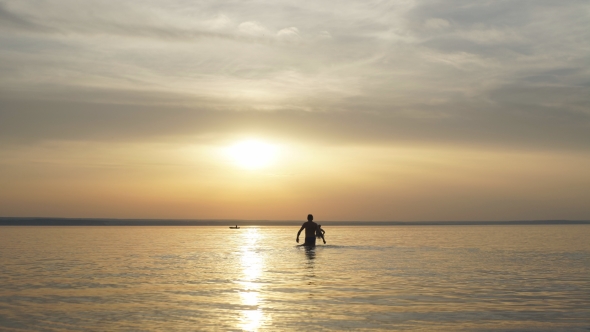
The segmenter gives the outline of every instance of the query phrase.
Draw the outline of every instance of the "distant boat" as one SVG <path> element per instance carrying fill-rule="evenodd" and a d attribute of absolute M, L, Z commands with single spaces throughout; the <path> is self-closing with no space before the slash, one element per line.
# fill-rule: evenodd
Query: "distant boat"
<path fill-rule="evenodd" d="M 228 228 L 233 229 L 240 229 L 240 227 L 236 225 L 237 226 L 231 226 Z"/>

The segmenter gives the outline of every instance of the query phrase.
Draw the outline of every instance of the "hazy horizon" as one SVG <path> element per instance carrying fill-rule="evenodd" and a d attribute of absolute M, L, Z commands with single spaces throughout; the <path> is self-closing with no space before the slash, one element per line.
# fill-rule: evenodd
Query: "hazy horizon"
<path fill-rule="evenodd" d="M 424 220 L 590 220 L 590 3 L 582 0 L 473 2 L 462 0 L 339 1 L 304 3 L 285 1 L 215 2 L 145 1 L 139 6 L 135 1 L 0 0 L 0 216 L 85 218 L 302 220 L 309 212 L 321 220 L 419 221 Z"/>
<path fill-rule="evenodd" d="M 241 227 L 259 227 L 288 226 L 299 227 L 305 220 L 266 220 L 244 219 L 128 219 L 106 218 L 59 218 L 37 217 L 0 217 L 0 226 L 106 226 L 133 226 L 186 226 L 221 227 L 237 225 Z M 458 221 L 447 220 L 413 221 L 404 221 L 344 220 L 313 220 L 328 228 L 334 226 L 348 227 L 361 226 L 374 227 L 438 226 L 552 226 L 590 225 L 590 220 L 516 220 L 508 221 L 486 220 Z"/>

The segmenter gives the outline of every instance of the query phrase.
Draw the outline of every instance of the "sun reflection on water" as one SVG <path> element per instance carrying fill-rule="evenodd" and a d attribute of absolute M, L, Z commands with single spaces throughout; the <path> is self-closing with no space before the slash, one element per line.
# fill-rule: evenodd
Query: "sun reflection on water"
<path fill-rule="evenodd" d="M 239 328 L 248 331 L 256 331 L 264 324 L 268 323 L 269 319 L 268 315 L 265 315 L 261 307 L 261 284 L 259 279 L 262 275 L 264 260 L 258 251 L 262 237 L 257 228 L 244 229 L 242 242 L 243 244 L 240 249 L 241 255 L 242 278 L 240 281 L 242 288 L 239 293 L 242 305 L 250 308 L 243 310 Z"/>
<path fill-rule="evenodd" d="M 242 314 L 243 314 L 243 318 L 241 326 L 242 329 L 248 331 L 254 331 L 258 330 L 265 320 L 266 320 L 262 310 L 258 309 L 256 310 L 244 310 Z"/>

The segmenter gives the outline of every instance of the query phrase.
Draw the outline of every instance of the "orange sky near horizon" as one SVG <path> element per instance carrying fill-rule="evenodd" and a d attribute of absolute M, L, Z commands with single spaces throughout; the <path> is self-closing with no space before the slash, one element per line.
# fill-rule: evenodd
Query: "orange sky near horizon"
<path fill-rule="evenodd" d="M 2 172 L 5 176 L 0 194 L 0 209 L 4 216 L 29 216 L 123 218 L 234 219 L 290 220 L 303 219 L 308 212 L 324 220 L 512 220 L 535 219 L 583 219 L 588 213 L 586 199 L 590 193 L 590 180 L 578 177 L 590 168 L 590 158 L 583 154 L 460 150 L 452 147 L 334 146 L 301 145 L 285 141 L 277 144 L 273 162 L 256 167 L 244 166 L 231 155 L 232 144 L 209 145 L 60 143 L 56 142 L 32 149 L 18 149 L 9 154 L 3 153 Z"/>

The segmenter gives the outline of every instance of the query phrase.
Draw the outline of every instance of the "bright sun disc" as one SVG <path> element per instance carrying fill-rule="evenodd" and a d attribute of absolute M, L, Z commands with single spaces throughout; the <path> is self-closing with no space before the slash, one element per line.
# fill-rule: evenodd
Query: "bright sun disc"
<path fill-rule="evenodd" d="M 249 140 L 240 142 L 230 147 L 228 153 L 238 166 L 249 169 L 254 169 L 263 168 L 271 165 L 274 161 L 276 157 L 276 147 L 270 144 L 255 140 Z"/>

